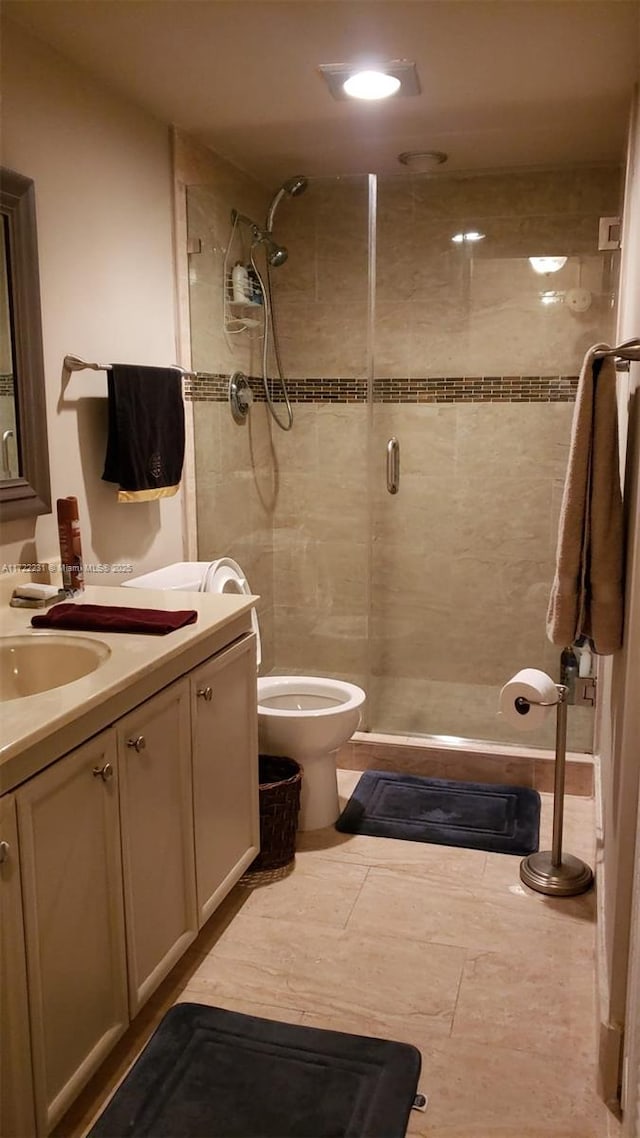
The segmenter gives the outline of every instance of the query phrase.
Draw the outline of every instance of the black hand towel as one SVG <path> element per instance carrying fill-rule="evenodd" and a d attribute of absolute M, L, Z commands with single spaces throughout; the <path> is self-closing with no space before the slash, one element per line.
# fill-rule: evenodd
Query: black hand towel
<path fill-rule="evenodd" d="M 108 394 L 109 426 L 103 480 L 119 484 L 118 501 L 123 502 L 150 500 L 174 495 L 179 487 L 184 457 L 185 431 L 181 376 L 177 369 L 146 367 L 131 365 L 113 365 L 108 372 Z"/>

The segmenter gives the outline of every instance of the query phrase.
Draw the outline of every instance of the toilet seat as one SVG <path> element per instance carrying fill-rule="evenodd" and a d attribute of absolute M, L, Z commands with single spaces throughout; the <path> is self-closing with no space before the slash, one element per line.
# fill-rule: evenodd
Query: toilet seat
<path fill-rule="evenodd" d="M 289 718 L 295 717 L 318 718 L 334 714 L 337 707 L 345 711 L 362 706 L 363 698 L 362 690 L 346 682 L 319 677 L 299 676 L 267 676 L 258 679 L 258 705 L 261 714 Z"/>
<path fill-rule="evenodd" d="M 210 562 L 206 567 L 202 577 L 199 591 L 204 592 L 251 595 L 251 588 L 239 565 L 231 558 L 223 557 Z M 259 669 L 262 660 L 261 649 L 261 639 L 258 619 L 255 606 L 251 610 L 251 618 L 252 630 L 256 637 L 256 662 Z"/>

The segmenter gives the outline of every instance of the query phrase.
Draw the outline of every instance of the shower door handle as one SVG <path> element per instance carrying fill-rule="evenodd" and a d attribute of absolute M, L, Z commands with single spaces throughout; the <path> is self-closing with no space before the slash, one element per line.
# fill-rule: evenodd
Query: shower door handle
<path fill-rule="evenodd" d="M 390 494 L 397 494 L 399 489 L 400 467 L 400 460 L 399 441 L 395 436 L 388 440 L 387 447 L 387 489 Z"/>

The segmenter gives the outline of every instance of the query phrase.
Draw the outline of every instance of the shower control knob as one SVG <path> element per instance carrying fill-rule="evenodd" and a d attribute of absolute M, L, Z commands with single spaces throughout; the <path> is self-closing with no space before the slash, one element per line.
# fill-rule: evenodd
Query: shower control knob
<path fill-rule="evenodd" d="M 229 401 L 233 418 L 236 423 L 243 423 L 246 419 L 253 401 L 253 394 L 247 377 L 244 373 L 237 371 L 231 377 L 229 383 Z"/>

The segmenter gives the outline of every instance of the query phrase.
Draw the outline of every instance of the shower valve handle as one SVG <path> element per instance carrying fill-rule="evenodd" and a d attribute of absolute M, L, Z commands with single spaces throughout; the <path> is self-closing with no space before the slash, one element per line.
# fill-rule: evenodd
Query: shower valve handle
<path fill-rule="evenodd" d="M 237 371 L 232 374 L 229 383 L 229 389 L 228 393 L 231 410 L 234 421 L 240 424 L 246 421 L 253 401 L 253 393 L 249 384 L 248 378 L 243 372 Z"/>

